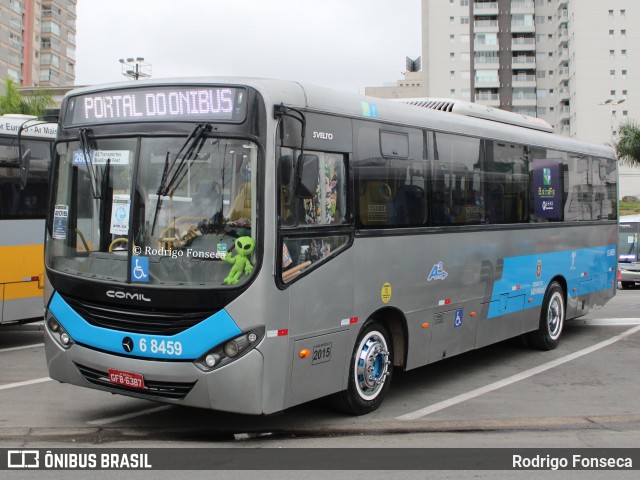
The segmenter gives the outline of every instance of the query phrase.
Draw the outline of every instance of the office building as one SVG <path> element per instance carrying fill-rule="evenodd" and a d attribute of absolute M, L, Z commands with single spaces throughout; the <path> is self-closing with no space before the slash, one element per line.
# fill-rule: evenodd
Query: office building
<path fill-rule="evenodd" d="M 76 17 L 76 8 L 77 0 L 0 0 L 0 80 L 8 76 L 20 86 L 27 87 L 53 87 L 63 85 L 73 85 L 75 81 Z"/>

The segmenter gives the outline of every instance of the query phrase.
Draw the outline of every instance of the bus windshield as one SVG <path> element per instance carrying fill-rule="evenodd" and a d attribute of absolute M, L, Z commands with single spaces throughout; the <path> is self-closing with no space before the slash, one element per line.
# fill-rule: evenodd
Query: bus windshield
<path fill-rule="evenodd" d="M 620 226 L 618 246 L 619 251 L 618 252 L 620 262 L 638 262 L 638 242 L 637 223 L 624 225 L 621 222 Z"/>
<path fill-rule="evenodd" d="M 239 255 L 234 242 L 241 237 L 251 237 L 254 246 L 256 221 L 255 176 L 258 149 L 256 144 L 246 140 L 209 137 L 205 131 L 188 138 L 171 136 L 146 138 L 102 138 L 86 134 L 76 141 L 58 144 L 53 188 L 52 221 L 48 233 L 47 263 L 54 270 L 96 279 L 154 285 L 226 286 L 244 282 L 250 275 L 250 268 L 231 278 L 229 261 Z M 242 251 L 249 264 L 254 263 L 251 256 Z"/>
<path fill-rule="evenodd" d="M 17 139 L 0 139 L 0 219 L 19 219 L 44 218 L 46 212 L 48 197 L 49 168 L 51 151 L 51 145 L 50 141 L 26 139 L 22 139 L 22 151 L 31 150 L 30 166 L 26 188 L 20 189 L 20 159 Z"/>

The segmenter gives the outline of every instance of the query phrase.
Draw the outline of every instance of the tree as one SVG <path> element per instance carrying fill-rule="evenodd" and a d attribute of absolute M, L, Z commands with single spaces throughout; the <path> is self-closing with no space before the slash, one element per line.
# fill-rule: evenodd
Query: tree
<path fill-rule="evenodd" d="M 636 122 L 630 121 L 620 125 L 618 140 L 614 146 L 621 164 L 640 167 L 640 125 Z"/>
<path fill-rule="evenodd" d="M 47 110 L 55 105 L 55 103 L 51 95 L 46 92 L 38 92 L 31 96 L 25 97 L 21 94 L 16 83 L 10 78 L 6 76 L 4 88 L 5 91 L 4 95 L 0 95 L 0 115 L 5 114 L 20 114 L 33 115 L 41 118 L 46 114 Z"/>

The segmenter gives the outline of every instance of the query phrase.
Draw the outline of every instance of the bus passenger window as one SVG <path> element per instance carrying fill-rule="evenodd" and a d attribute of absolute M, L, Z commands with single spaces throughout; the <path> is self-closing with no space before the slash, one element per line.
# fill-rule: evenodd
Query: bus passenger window
<path fill-rule="evenodd" d="M 304 152 L 317 156 L 319 160 L 319 174 L 314 198 L 302 198 L 295 195 L 295 166 L 292 159 L 299 157 L 299 152 L 283 148 L 279 164 L 280 218 L 281 225 L 286 227 L 321 225 L 338 225 L 346 223 L 346 169 L 343 155 L 320 152 Z"/>
<path fill-rule="evenodd" d="M 525 146 L 506 142 L 485 141 L 485 160 L 484 164 L 487 218 L 487 223 L 499 224 L 506 223 L 520 223 L 528 221 L 528 210 L 527 206 L 529 187 L 529 174 L 530 148 Z"/>
<path fill-rule="evenodd" d="M 279 214 L 282 231 L 281 260 L 281 281 L 286 284 L 334 255 L 347 246 L 350 236 L 335 233 L 337 227 L 348 228 L 347 219 L 347 189 L 345 156 L 340 154 L 310 151 L 304 153 L 318 157 L 319 169 L 315 195 L 311 198 L 302 198 L 296 194 L 295 159 L 299 157 L 299 152 L 288 148 L 282 148 L 278 168 Z M 325 228 L 332 228 L 331 233 L 325 232 Z"/>
<path fill-rule="evenodd" d="M 380 181 L 370 180 L 363 183 L 360 188 L 359 197 L 359 213 L 361 223 L 366 226 L 394 224 L 394 213 L 393 202 L 391 189 L 387 183 Z"/>
<path fill-rule="evenodd" d="M 431 155 L 434 161 L 432 184 L 433 197 L 433 225 L 458 225 L 484 223 L 486 216 L 485 206 L 484 178 L 482 171 L 482 153 L 480 140 L 476 138 L 434 132 L 430 143 Z"/>
<path fill-rule="evenodd" d="M 300 275 L 305 272 L 314 264 L 324 261 L 338 252 L 348 243 L 349 235 L 332 235 L 330 236 L 308 237 L 288 237 L 284 239 L 282 249 L 282 281 L 285 283 L 289 282 Z"/>

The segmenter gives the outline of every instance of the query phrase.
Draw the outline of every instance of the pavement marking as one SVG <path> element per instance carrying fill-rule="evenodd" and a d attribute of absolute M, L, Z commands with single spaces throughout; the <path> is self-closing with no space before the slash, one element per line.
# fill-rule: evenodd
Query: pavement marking
<path fill-rule="evenodd" d="M 570 325 L 599 326 L 621 326 L 640 325 L 640 318 L 610 318 L 608 319 L 579 319 L 573 320 L 568 323 Z"/>
<path fill-rule="evenodd" d="M 0 390 L 5 390 L 13 388 L 19 388 L 17 387 L 27 386 L 40 383 L 47 382 L 53 380 L 49 377 L 44 377 L 31 380 L 20 382 L 12 383 L 4 385 L 0 385 Z"/>
<path fill-rule="evenodd" d="M 639 325 L 609 339 L 555 360 L 549 362 L 496 382 L 457 396 L 404 415 L 395 418 L 398 420 L 415 420 L 447 408 L 464 402 L 485 394 L 528 378 L 576 359 L 611 345 L 632 335 L 640 331 L 640 325 Z"/>
<path fill-rule="evenodd" d="M 43 347 L 45 343 L 38 343 L 40 344 L 35 344 L 23 346 L 6 348 L 4 349 L 0 349 L 0 353 L 14 351 L 26 349 L 39 347 Z"/>
<path fill-rule="evenodd" d="M 164 405 L 157 407 L 151 408 L 137 412 L 133 412 L 128 414 L 124 414 L 119 416 L 110 417 L 87 422 L 89 425 L 100 426 L 105 425 L 119 421 L 126 420 L 140 416 L 155 413 L 166 410 L 172 407 L 172 405 Z"/>

